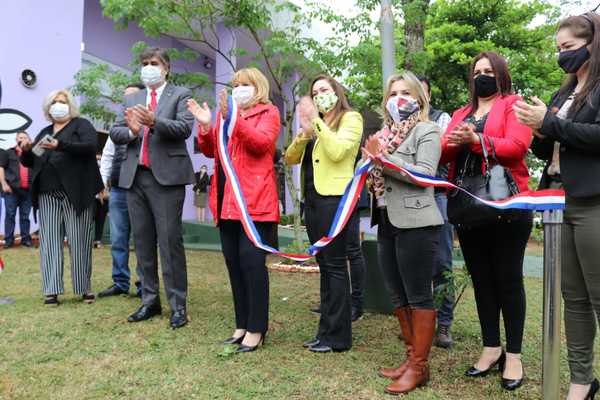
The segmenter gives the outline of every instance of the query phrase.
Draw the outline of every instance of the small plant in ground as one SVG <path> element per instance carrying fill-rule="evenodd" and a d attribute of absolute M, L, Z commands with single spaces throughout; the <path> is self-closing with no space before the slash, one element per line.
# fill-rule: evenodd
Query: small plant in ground
<path fill-rule="evenodd" d="M 440 307 L 442 302 L 446 297 L 454 300 L 453 309 L 456 309 L 466 289 L 472 286 L 471 276 L 464 265 L 460 268 L 454 268 L 453 271 L 447 271 L 443 273 L 448 282 L 435 288 L 434 295 L 434 301 L 436 308 Z"/>
<path fill-rule="evenodd" d="M 307 254 L 310 246 L 310 242 L 300 241 L 302 242 L 294 241 L 283 250 L 284 253 L 293 254 Z M 299 264 L 299 262 L 286 258 L 282 258 L 282 263 L 290 265 L 295 264 Z M 316 260 L 313 256 L 312 258 L 305 262 L 300 265 L 311 266 L 316 264 Z"/>

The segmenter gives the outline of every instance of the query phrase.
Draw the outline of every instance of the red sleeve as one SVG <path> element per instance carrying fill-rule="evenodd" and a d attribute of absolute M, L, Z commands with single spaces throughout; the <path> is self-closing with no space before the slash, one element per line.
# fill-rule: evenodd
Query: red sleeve
<path fill-rule="evenodd" d="M 198 130 L 198 145 L 200 150 L 206 157 L 210 158 L 214 158 L 215 135 L 216 129 L 215 127 L 211 127 L 208 131 L 205 131 L 201 125 L 199 125 Z"/>
<path fill-rule="evenodd" d="M 279 112 L 275 106 L 270 106 L 265 113 L 260 114 L 260 119 L 256 127 L 251 123 L 240 116 L 238 117 L 234 132 L 249 152 L 259 155 L 274 151 L 276 141 L 279 135 L 281 122 Z"/>
<path fill-rule="evenodd" d="M 500 126 L 491 126 L 487 127 L 486 135 L 493 140 L 498 161 L 502 163 L 513 163 L 524 159 L 531 143 L 532 139 L 532 129 L 518 122 L 513 109 L 513 104 L 522 98 L 518 96 L 511 96 L 505 100 L 504 115 L 504 132 L 499 132 Z M 482 147 L 480 143 L 471 145 L 471 151 L 481 155 Z M 491 155 L 491 146 L 486 139 L 486 145 Z"/>

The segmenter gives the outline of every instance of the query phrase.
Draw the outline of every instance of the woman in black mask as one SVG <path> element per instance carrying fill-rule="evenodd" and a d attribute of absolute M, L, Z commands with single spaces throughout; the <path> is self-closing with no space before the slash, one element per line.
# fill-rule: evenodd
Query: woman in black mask
<path fill-rule="evenodd" d="M 600 18 L 595 12 L 569 17 L 560 23 L 556 38 L 559 54 L 558 63 L 568 75 L 564 84 L 553 97 L 549 107 L 534 97 L 531 105 L 519 101 L 515 106 L 516 117 L 534 130 L 533 152 L 539 157 L 547 161 L 541 183 L 541 187 L 563 187 L 566 193 L 566 206 L 562 231 L 562 278 L 561 282 L 565 314 L 565 328 L 571 379 L 567 400 L 593 399 L 600 386 L 594 375 L 593 367 L 596 320 L 600 314 L 600 202 Z"/>
<path fill-rule="evenodd" d="M 482 335 L 483 350 L 479 359 L 465 374 L 470 378 L 486 376 L 496 365 L 502 374 L 501 386 L 508 390 L 514 390 L 522 384 L 523 370 L 520 357 L 525 317 L 525 293 L 523 283 L 523 266 L 524 252 L 532 226 L 532 213 L 527 211 L 500 214 L 488 208 L 481 210 L 478 205 L 465 201 L 461 202 L 456 192 L 450 192 L 448 200 L 448 215 L 451 223 L 455 225 L 466 265 L 472 279 Z M 483 52 L 476 56 L 469 71 L 470 93 L 471 103 L 455 112 L 442 140 L 442 163 L 450 162 L 449 179 L 462 187 L 462 182 L 481 180 L 486 169 L 483 156 L 485 148 L 490 155 L 491 165 L 498 164 L 512 175 L 515 191 L 527 191 L 529 175 L 525 159 L 531 140 L 531 129 L 518 122 L 513 111 L 513 106 L 520 98 L 512 93 L 512 84 L 506 60 L 495 52 Z M 506 336 L 506 354 L 502 347 L 500 339 L 500 315 L 502 311 Z M 470 218 L 457 218 L 461 212 Z"/>

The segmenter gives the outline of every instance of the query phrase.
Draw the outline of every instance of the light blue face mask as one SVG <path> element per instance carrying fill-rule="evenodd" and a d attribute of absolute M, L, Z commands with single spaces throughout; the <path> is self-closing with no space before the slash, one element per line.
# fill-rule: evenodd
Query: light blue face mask
<path fill-rule="evenodd" d="M 158 83 L 163 79 L 162 74 L 162 70 L 160 67 L 152 65 L 146 65 L 141 68 L 141 79 L 145 86 L 149 87 Z"/>

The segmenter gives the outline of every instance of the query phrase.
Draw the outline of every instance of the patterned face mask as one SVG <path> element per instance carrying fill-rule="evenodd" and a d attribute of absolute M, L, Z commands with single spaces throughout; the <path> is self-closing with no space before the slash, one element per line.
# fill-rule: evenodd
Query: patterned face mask
<path fill-rule="evenodd" d="M 327 93 L 320 93 L 313 97 L 313 100 L 320 113 L 325 114 L 329 112 L 334 108 L 338 101 L 337 95 L 333 92 L 329 92 Z"/>
<path fill-rule="evenodd" d="M 405 120 L 411 115 L 420 110 L 420 107 L 418 101 L 412 97 L 402 95 L 404 96 L 394 96 L 389 99 L 386 105 L 386 109 L 392 118 L 395 123 L 398 124 L 404 120 Z"/>

